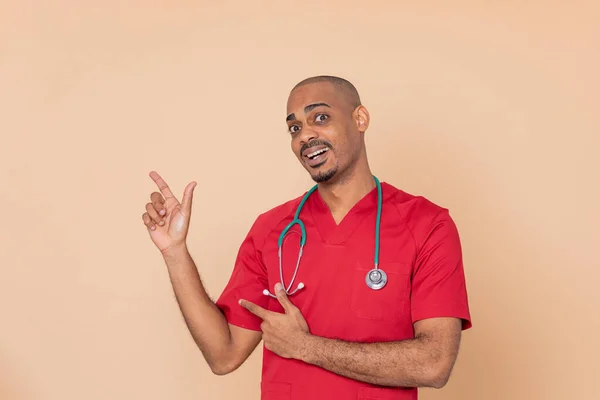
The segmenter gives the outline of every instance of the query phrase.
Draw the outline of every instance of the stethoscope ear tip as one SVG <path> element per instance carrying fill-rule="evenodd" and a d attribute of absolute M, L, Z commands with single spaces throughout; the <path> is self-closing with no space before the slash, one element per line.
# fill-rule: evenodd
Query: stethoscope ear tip
<path fill-rule="evenodd" d="M 264 295 L 269 295 L 270 294 L 268 290 L 266 289 L 264 289 L 263 292 Z"/>
<path fill-rule="evenodd" d="M 298 285 L 298 289 L 301 289 L 305 287 L 304 284 L 305 283 L 300 282 Z"/>

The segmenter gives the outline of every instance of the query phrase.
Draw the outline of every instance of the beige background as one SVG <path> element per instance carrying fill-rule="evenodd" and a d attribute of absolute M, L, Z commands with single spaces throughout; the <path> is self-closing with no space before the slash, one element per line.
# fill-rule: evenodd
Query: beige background
<path fill-rule="evenodd" d="M 181 320 L 162 260 L 149 239 L 140 218 L 153 187 L 147 172 L 156 168 L 179 195 L 190 180 L 198 180 L 189 244 L 209 292 L 216 298 L 227 281 L 240 243 L 257 214 L 299 194 L 313 184 L 290 151 L 284 120 L 288 90 L 300 79 L 321 73 L 345 76 L 356 84 L 372 116 L 367 145 L 373 170 L 381 179 L 450 208 L 461 232 L 474 328 L 465 334 L 461 353 L 450 383 L 441 391 L 423 390 L 423 400 L 599 399 L 599 364 L 599 180 L 600 5 L 576 1 L 518 2 L 390 2 L 239 2 L 93 1 L 28 2 L 3 0 L 0 6 L 0 83 L 1 183 L 0 390 L 1 400 L 194 399 L 258 399 L 260 374 L 260 350 L 233 376 L 212 376 Z"/>

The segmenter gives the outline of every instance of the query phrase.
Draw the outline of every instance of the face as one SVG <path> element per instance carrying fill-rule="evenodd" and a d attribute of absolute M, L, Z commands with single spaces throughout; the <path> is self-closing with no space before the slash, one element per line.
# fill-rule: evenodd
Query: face
<path fill-rule="evenodd" d="M 321 183 L 333 181 L 351 170 L 363 154 L 363 134 L 368 123 L 368 114 L 365 108 L 361 106 L 355 109 L 349 101 L 328 82 L 307 84 L 296 89 L 291 93 L 288 100 L 286 121 L 291 141 L 291 147 L 301 164 L 309 173 L 314 181 Z"/>

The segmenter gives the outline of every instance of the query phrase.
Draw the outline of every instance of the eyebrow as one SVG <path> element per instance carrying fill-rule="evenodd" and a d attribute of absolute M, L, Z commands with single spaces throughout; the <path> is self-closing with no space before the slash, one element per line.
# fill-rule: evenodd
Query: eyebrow
<path fill-rule="evenodd" d="M 304 112 L 307 113 L 314 109 L 315 108 L 323 106 L 331 108 L 328 104 L 324 103 L 314 103 L 309 105 L 308 105 L 304 108 Z M 296 119 L 295 115 L 296 114 L 292 113 L 287 116 L 286 121 L 288 121 Z"/>

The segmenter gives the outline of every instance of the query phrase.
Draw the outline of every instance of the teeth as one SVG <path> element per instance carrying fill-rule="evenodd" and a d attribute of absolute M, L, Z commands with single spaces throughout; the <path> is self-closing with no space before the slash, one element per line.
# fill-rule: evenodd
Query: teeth
<path fill-rule="evenodd" d="M 308 158 L 313 158 L 321 154 L 326 152 L 329 149 L 325 148 L 324 149 L 318 150 L 314 152 L 307 155 Z"/>

